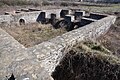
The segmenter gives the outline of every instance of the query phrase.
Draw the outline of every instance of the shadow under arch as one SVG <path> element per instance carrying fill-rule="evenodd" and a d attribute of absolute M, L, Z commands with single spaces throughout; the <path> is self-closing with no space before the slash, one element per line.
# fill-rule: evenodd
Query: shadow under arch
<path fill-rule="evenodd" d="M 20 25 L 25 25 L 25 20 L 24 19 L 20 19 L 19 22 Z"/>

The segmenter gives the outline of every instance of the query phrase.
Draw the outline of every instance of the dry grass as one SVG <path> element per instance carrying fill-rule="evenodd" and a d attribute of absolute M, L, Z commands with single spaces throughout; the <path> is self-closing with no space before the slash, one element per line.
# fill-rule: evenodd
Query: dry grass
<path fill-rule="evenodd" d="M 116 16 L 118 16 L 118 17 L 114 25 L 112 25 L 108 32 L 104 35 L 100 36 L 97 40 L 108 49 L 112 52 L 113 52 L 113 54 L 120 57 L 120 14 Z"/>
<path fill-rule="evenodd" d="M 59 36 L 66 32 L 67 31 L 61 28 L 59 29 L 55 29 L 49 24 L 41 24 L 35 23 L 33 24 L 24 25 L 20 26 L 13 26 L 7 27 L 9 26 L 3 26 L 2 29 L 3 29 L 11 35 L 22 44 L 26 47 L 30 47 L 40 43 L 48 40 L 53 38 L 57 36 Z"/>
<path fill-rule="evenodd" d="M 98 42 L 97 44 L 93 42 L 80 42 L 82 43 L 78 43 L 76 46 L 72 47 L 72 49 L 67 52 L 66 51 L 66 56 L 62 59 L 60 63 L 56 68 L 52 75 L 52 77 L 56 80 L 120 80 L 120 59 L 118 57 L 111 54 L 107 54 L 110 52 L 105 53 L 107 52 L 105 50 L 109 51 L 108 50 L 99 45 L 102 48 L 100 49 L 92 49 L 93 46 L 98 46 Z"/>

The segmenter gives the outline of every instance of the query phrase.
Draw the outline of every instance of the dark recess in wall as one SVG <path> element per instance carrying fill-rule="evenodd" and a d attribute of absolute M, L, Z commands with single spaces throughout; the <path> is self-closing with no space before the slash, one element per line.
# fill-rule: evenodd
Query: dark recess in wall
<path fill-rule="evenodd" d="M 84 53 L 78 52 L 76 55 L 76 52 L 75 52 L 71 50 L 72 51 L 69 51 L 60 63 L 55 69 L 55 70 L 52 75 L 52 76 L 54 79 L 55 80 L 120 80 L 120 65 L 118 64 L 114 64 L 114 65 L 109 63 L 108 61 L 96 58 L 97 57 L 92 57 L 89 55 L 85 55 Z"/>

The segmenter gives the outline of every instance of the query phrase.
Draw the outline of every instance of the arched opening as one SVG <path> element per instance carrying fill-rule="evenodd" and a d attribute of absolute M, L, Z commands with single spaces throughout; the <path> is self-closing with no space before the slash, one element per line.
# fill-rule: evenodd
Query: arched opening
<path fill-rule="evenodd" d="M 19 22 L 20 25 L 25 25 L 25 20 L 24 19 L 20 19 Z"/>

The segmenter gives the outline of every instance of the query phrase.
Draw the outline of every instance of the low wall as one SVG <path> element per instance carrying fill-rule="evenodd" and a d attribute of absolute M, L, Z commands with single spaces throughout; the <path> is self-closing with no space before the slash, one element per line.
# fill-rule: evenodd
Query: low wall
<path fill-rule="evenodd" d="M 62 54 L 65 49 L 66 48 L 70 46 L 74 45 L 78 42 L 85 40 L 92 39 L 94 40 L 102 34 L 106 33 L 110 26 L 115 22 L 116 18 L 115 16 L 110 16 L 106 17 L 102 19 L 97 21 L 85 26 L 80 28 L 64 34 L 61 36 L 59 36 L 46 42 L 44 42 L 40 44 L 28 49 L 31 53 L 32 51 L 34 55 L 35 53 L 37 61 L 40 62 L 41 66 L 43 66 L 49 73 L 50 75 L 54 70 L 55 68 L 63 57 L 64 57 L 65 54 Z"/>
<path fill-rule="evenodd" d="M 0 23 L 9 23 L 13 21 L 15 19 L 10 15 L 0 15 Z"/>
<path fill-rule="evenodd" d="M 61 36 L 59 36 L 48 41 L 44 42 L 40 44 L 30 48 L 26 48 L 7 33 L 4 30 L 0 29 L 0 80 L 5 80 L 6 76 L 10 77 L 10 76 L 12 72 L 15 76 L 17 80 L 22 80 L 28 78 L 31 80 L 35 80 L 33 79 L 40 80 L 52 80 L 52 78 L 50 78 L 51 73 L 53 72 L 55 68 L 59 63 L 60 61 L 64 56 L 65 55 L 63 51 L 74 45 L 78 42 L 85 40 L 93 39 L 94 40 L 101 35 L 107 32 L 107 31 L 110 27 L 115 21 L 116 20 L 116 16 L 107 16 L 107 17 L 91 23 L 85 26 L 74 30 L 66 33 Z M 18 16 L 18 17 L 16 20 L 21 17 Z"/>
<path fill-rule="evenodd" d="M 14 22 L 18 24 L 19 24 L 19 20 L 21 19 L 25 20 L 26 25 L 28 23 L 32 23 L 36 22 L 39 15 L 40 15 L 41 11 L 33 11 L 35 12 L 30 12 L 20 13 L 16 15 L 13 15 L 14 19 Z"/>
<path fill-rule="evenodd" d="M 14 72 L 18 72 L 20 70 L 16 69 L 18 67 L 12 66 L 12 67 L 11 69 L 11 65 L 16 64 L 13 62 L 19 62 L 24 60 L 24 59 L 28 60 L 26 59 L 32 59 L 34 57 L 32 53 L 28 53 L 28 52 L 24 46 L 22 45 L 11 36 L 6 32 L 4 30 L 0 29 L 0 80 L 9 80 L 4 78 L 7 78 L 4 76 L 10 76 L 11 73 L 13 73 L 17 74 L 15 75 L 19 74 Z M 18 65 L 19 69 L 20 69 L 20 68 Z"/>
<path fill-rule="evenodd" d="M 60 13 L 62 9 L 55 9 L 51 10 L 45 10 L 39 11 L 27 12 L 23 12 L 11 15 L 0 15 L 0 23 L 15 23 L 19 24 L 19 20 L 22 19 L 24 20 L 26 24 L 28 23 L 32 23 L 37 22 L 37 21 L 39 17 L 41 12 L 45 12 L 46 14 L 45 18 L 46 16 L 46 18 L 50 18 L 52 13 L 56 14 L 56 18 L 60 18 Z"/>

